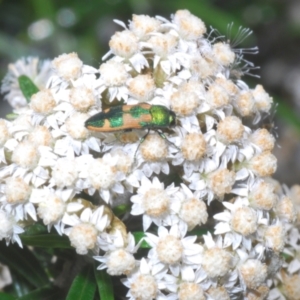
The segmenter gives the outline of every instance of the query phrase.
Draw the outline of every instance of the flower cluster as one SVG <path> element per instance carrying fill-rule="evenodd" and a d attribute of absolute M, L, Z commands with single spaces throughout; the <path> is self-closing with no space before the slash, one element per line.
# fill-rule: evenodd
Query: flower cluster
<path fill-rule="evenodd" d="M 109 43 L 110 49 L 99 69 L 84 64 L 75 53 L 63 54 L 51 61 L 39 64 L 34 58 L 20 60 L 10 67 L 2 88 L 16 115 L 12 121 L 0 119 L 0 190 L 1 238 L 22 245 L 19 235 L 32 223 L 42 221 L 50 230 L 53 226 L 59 234 L 68 236 L 72 245 L 79 254 L 94 253 L 96 260 L 102 262 L 98 269 L 106 269 L 109 275 L 124 275 L 123 284 L 128 286 L 128 299 L 258 299 L 297 299 L 300 274 L 299 247 L 299 230 L 296 222 L 299 211 L 300 187 L 289 190 L 271 178 L 276 169 L 277 161 L 271 152 L 276 141 L 271 133 L 257 125 L 271 110 L 273 101 L 260 84 L 251 89 L 240 77 L 252 65 L 243 58 L 243 51 L 232 46 L 227 39 L 207 34 L 206 24 L 186 10 L 179 10 L 169 19 L 135 14 L 128 25 L 117 21 L 124 29 L 114 34 Z M 149 133 L 142 128 L 135 128 L 130 132 L 92 132 L 85 127 L 85 121 L 94 114 L 118 105 L 139 105 L 143 103 L 164 106 L 176 114 L 177 123 L 175 128 L 165 128 L 163 135 L 154 130 Z M 130 204 L 130 214 L 143 222 L 139 229 L 145 232 L 145 240 L 151 249 L 146 257 L 136 260 L 135 255 L 140 246 L 126 227 L 126 218 L 121 222 L 110 209 L 124 203 Z M 39 89 L 27 103 L 18 85 L 19 75 L 27 75 Z M 279 253 L 285 253 L 288 258 L 283 262 Z M 201 226 L 207 230 L 206 234 L 199 230 Z"/>

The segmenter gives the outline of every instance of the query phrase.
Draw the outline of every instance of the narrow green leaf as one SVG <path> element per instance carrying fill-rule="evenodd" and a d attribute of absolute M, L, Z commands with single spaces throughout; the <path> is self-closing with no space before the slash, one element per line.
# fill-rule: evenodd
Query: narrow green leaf
<path fill-rule="evenodd" d="M 6 115 L 6 119 L 11 120 L 13 120 L 17 118 L 18 116 L 19 115 L 14 113 L 10 113 Z"/>
<path fill-rule="evenodd" d="M 20 275 L 33 285 L 33 286 L 38 287 L 43 286 L 49 283 L 49 281 L 43 267 L 42 267 L 32 251 L 25 247 L 23 249 L 16 245 L 12 245 L 6 246 L 4 242 L 0 242 L 0 261 L 7 266 Z"/>
<path fill-rule="evenodd" d="M 35 223 L 28 226 L 26 226 L 25 231 L 22 235 L 22 236 L 42 234 L 44 233 L 44 234 L 48 233 L 47 227 L 44 225 L 40 223 Z"/>
<path fill-rule="evenodd" d="M 12 295 L 14 295 L 16 297 L 20 297 L 25 295 L 35 288 L 35 287 L 26 280 L 24 280 L 24 276 L 22 276 L 18 273 L 11 269 L 10 270 L 12 278 L 12 286 L 13 290 Z"/>
<path fill-rule="evenodd" d="M 135 240 L 136 243 L 141 242 L 139 241 L 145 237 L 145 233 L 143 232 L 134 232 L 132 233 L 135 239 Z M 151 248 L 149 244 L 144 240 L 143 240 L 140 246 L 140 248 L 147 248 L 145 249 Z"/>
<path fill-rule="evenodd" d="M 98 288 L 98 291 L 100 295 L 100 299 L 103 300 L 114 300 L 113 286 L 112 284 L 111 277 L 107 274 L 106 270 L 97 270 L 95 267 L 95 275 Z"/>
<path fill-rule="evenodd" d="M 60 236 L 57 234 L 45 234 L 41 235 L 20 235 L 21 240 L 24 245 L 40 247 L 55 248 L 71 248 L 70 242 L 68 238 L 65 236 Z"/>
<path fill-rule="evenodd" d="M 92 266 L 88 266 L 79 273 L 75 278 L 68 293 L 66 300 L 93 300 L 96 289 L 96 283 L 94 279 Z"/>
<path fill-rule="evenodd" d="M 39 91 L 38 87 L 35 85 L 29 77 L 25 75 L 22 75 L 18 77 L 19 86 L 22 92 L 28 103 L 30 102 L 30 100 L 31 96 Z"/>
<path fill-rule="evenodd" d="M 9 294 L 4 293 L 0 292 L 0 300 L 15 300 L 15 297 Z"/>
<path fill-rule="evenodd" d="M 40 299 L 47 300 L 53 300 L 62 299 L 62 292 L 59 288 L 52 285 L 47 285 L 43 287 L 35 290 L 22 297 L 19 297 L 18 300 L 42 300 Z M 1 296 L 0 299 L 1 300 L 2 300 Z"/>

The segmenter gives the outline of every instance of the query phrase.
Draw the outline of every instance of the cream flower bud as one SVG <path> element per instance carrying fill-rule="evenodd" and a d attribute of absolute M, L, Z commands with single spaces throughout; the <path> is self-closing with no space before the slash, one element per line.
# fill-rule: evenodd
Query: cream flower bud
<path fill-rule="evenodd" d="M 145 15 L 137 15 L 133 14 L 132 19 L 132 21 L 130 21 L 129 27 L 132 32 L 142 40 L 146 39 L 148 34 L 156 31 L 159 29 L 161 22 L 158 20 L 152 17 Z"/>
<path fill-rule="evenodd" d="M 130 287 L 130 291 L 134 299 L 146 300 L 151 299 L 156 299 L 156 298 L 158 291 L 158 287 L 157 283 L 155 279 L 152 275 L 148 274 L 139 274 L 132 283 Z"/>
<path fill-rule="evenodd" d="M 30 133 L 27 140 L 32 143 L 38 146 L 46 146 L 50 147 L 54 145 L 54 140 L 49 129 L 45 126 L 36 126 Z"/>
<path fill-rule="evenodd" d="M 27 202 L 31 194 L 32 189 L 22 178 L 16 177 L 10 177 L 6 182 L 6 183 L 5 189 L 6 201 L 11 204 L 16 204 L 23 203 Z"/>
<path fill-rule="evenodd" d="M 256 288 L 257 289 L 252 289 L 246 292 L 246 296 L 245 294 L 247 300 L 262 300 L 267 299 L 267 297 L 269 293 L 270 290 L 268 286 L 264 285 L 262 285 Z"/>
<path fill-rule="evenodd" d="M 97 232 L 96 228 L 92 225 L 88 223 L 80 223 L 82 224 L 75 225 L 71 230 L 69 234 L 69 238 L 72 246 L 75 248 L 77 253 L 81 255 L 87 254 L 89 250 L 93 249 L 96 245 L 97 239 Z"/>
<path fill-rule="evenodd" d="M 172 235 L 168 235 L 164 237 L 159 239 L 156 250 L 157 250 L 158 259 L 163 263 L 172 265 L 177 263 L 181 261 L 183 253 L 183 246 L 180 240 L 176 237 Z"/>
<path fill-rule="evenodd" d="M 83 140 L 89 137 L 89 132 L 88 129 L 84 126 L 85 122 L 89 117 L 90 116 L 84 113 L 75 113 L 69 117 L 65 123 L 67 132 L 73 139 Z"/>
<path fill-rule="evenodd" d="M 185 159 L 191 161 L 197 161 L 201 159 L 204 155 L 206 152 L 207 145 L 204 137 L 202 133 L 191 133 L 187 135 L 186 135 L 183 140 L 182 142 L 181 149 L 182 154 Z M 196 147 L 194 146 L 197 145 Z"/>
<path fill-rule="evenodd" d="M 204 94 L 204 90 L 203 85 L 197 82 L 189 82 L 184 84 L 179 87 L 178 91 L 172 94 L 171 99 L 170 97 L 171 108 L 175 113 L 180 115 L 187 116 L 193 114 L 197 109 L 200 103 L 199 92 L 203 92 Z"/>
<path fill-rule="evenodd" d="M 109 45 L 112 52 L 117 56 L 123 57 L 124 58 L 128 58 L 132 57 L 135 53 L 137 53 L 139 49 L 138 40 L 136 36 L 132 32 L 128 30 L 125 30 L 121 32 L 116 32 L 111 38 L 109 42 Z"/>
<path fill-rule="evenodd" d="M 138 131 L 132 131 L 130 132 L 119 132 L 121 133 L 117 135 L 117 138 L 120 142 L 124 144 L 128 144 L 135 143 L 140 141 L 140 137 L 137 132 Z"/>
<path fill-rule="evenodd" d="M 173 35 L 169 34 L 159 34 L 161 35 L 156 35 L 151 37 L 148 41 L 154 53 L 159 56 L 163 58 L 166 58 L 168 54 L 172 53 L 177 45 L 178 43 L 178 38 Z"/>
<path fill-rule="evenodd" d="M 230 193 L 233 185 L 235 182 L 235 172 L 231 171 L 227 169 L 220 169 L 208 175 L 208 185 L 209 187 L 217 197 L 223 197 L 225 193 Z"/>
<path fill-rule="evenodd" d="M 260 181 L 257 183 L 252 187 L 248 198 L 251 206 L 254 208 L 259 209 L 268 210 L 272 209 L 275 204 L 277 199 L 277 195 L 274 193 L 275 185 L 270 182 L 262 181 Z"/>
<path fill-rule="evenodd" d="M 247 236 L 253 233 L 257 230 L 257 216 L 254 210 L 248 207 L 241 207 L 237 209 L 232 213 L 231 224 L 231 226 L 233 230 L 243 235 L 243 236 Z"/>
<path fill-rule="evenodd" d="M 211 298 L 221 300 L 230 300 L 230 297 L 225 287 L 219 286 L 215 287 L 211 286 L 207 291 L 207 293 Z"/>
<path fill-rule="evenodd" d="M 278 202 L 275 209 L 276 211 L 277 216 L 281 219 L 286 220 L 289 222 L 295 222 L 297 213 L 294 207 L 293 203 L 289 197 L 285 196 L 283 196 Z"/>
<path fill-rule="evenodd" d="M 219 84 L 213 83 L 208 88 L 208 90 L 206 96 L 206 100 L 209 105 L 213 108 L 220 108 L 220 107 L 228 105 L 230 101 L 230 99 L 229 95 L 225 89 L 221 86 Z"/>
<path fill-rule="evenodd" d="M 116 160 L 116 166 L 119 171 L 125 174 L 129 174 L 132 168 L 132 166 L 134 161 L 132 157 L 120 149 L 116 149 L 111 152 L 111 154 L 114 160 Z"/>
<path fill-rule="evenodd" d="M 127 73 L 125 65 L 122 63 L 111 60 L 107 62 L 102 64 L 101 65 L 99 69 L 101 76 L 100 78 L 103 80 L 105 85 L 108 86 L 120 86 L 124 85 L 129 77 L 129 74 Z"/>
<path fill-rule="evenodd" d="M 236 97 L 233 103 L 236 109 L 241 116 L 245 117 L 253 115 L 255 111 L 255 100 L 251 92 L 252 91 L 241 91 Z"/>
<path fill-rule="evenodd" d="M 190 40 L 195 40 L 201 37 L 202 37 L 204 33 L 205 35 L 206 29 L 205 25 L 202 20 L 197 17 L 193 15 L 187 10 L 178 10 L 175 14 L 173 19 L 173 23 L 178 26 L 178 30 L 180 35 L 183 39 Z"/>
<path fill-rule="evenodd" d="M 140 146 L 140 151 L 143 158 L 147 161 L 153 162 L 165 159 L 168 153 L 168 149 L 167 142 L 163 139 L 157 134 L 149 134 Z"/>
<path fill-rule="evenodd" d="M 264 234 L 264 238 L 266 242 L 266 246 L 276 252 L 280 252 L 283 250 L 285 243 L 285 231 L 283 226 L 281 223 L 277 223 L 279 224 L 268 226 L 266 229 Z"/>
<path fill-rule="evenodd" d="M 108 255 L 107 260 L 107 273 L 112 276 L 118 276 L 123 274 L 127 275 L 131 273 L 133 270 L 135 266 L 135 260 L 132 254 L 123 249 L 118 249 L 114 251 L 113 251 Z"/>
<path fill-rule="evenodd" d="M 259 147 L 263 151 L 270 151 L 274 148 L 275 140 L 274 136 L 271 134 L 270 134 L 268 130 L 264 128 L 260 129 L 257 129 L 252 135 L 251 133 L 250 140 L 251 142 Z"/>
<path fill-rule="evenodd" d="M 65 158 L 62 158 L 58 160 L 53 168 L 52 173 L 52 179 L 57 187 L 61 188 L 74 185 L 78 177 L 78 171 L 76 161 L 74 160 L 69 159 Z"/>
<path fill-rule="evenodd" d="M 235 142 L 241 139 L 243 135 L 244 131 L 244 127 L 242 123 L 241 119 L 235 116 L 227 116 L 222 120 L 218 123 L 217 130 L 217 135 L 220 141 L 226 144 L 231 144 L 229 143 Z"/>
<path fill-rule="evenodd" d="M 155 88 L 156 88 L 155 83 L 151 75 L 147 74 L 145 75 L 139 75 L 129 80 L 128 87 L 130 95 L 134 98 L 141 102 L 146 102 L 152 99 L 154 94 Z"/>
<path fill-rule="evenodd" d="M 96 104 L 96 100 L 94 95 L 93 90 L 92 90 L 88 88 L 83 86 L 81 87 L 72 88 L 70 92 L 70 102 L 76 110 L 81 112 L 85 112 L 90 109 L 90 108 Z"/>
<path fill-rule="evenodd" d="M 3 119 L 0 119 L 0 147 L 4 147 L 3 146 L 10 137 L 10 135 L 6 122 L 7 124 L 7 121 Z"/>
<path fill-rule="evenodd" d="M 38 215 L 43 221 L 44 225 L 54 224 L 55 223 L 61 220 L 65 211 L 66 207 L 66 206 L 65 202 L 53 193 L 49 193 L 48 195 L 43 198 L 43 201 L 39 202 L 37 211 Z"/>
<path fill-rule="evenodd" d="M 265 281 L 267 276 L 267 266 L 258 260 L 256 259 L 249 259 L 239 267 L 240 274 L 243 280 L 248 288 L 254 289 L 266 282 Z"/>
<path fill-rule="evenodd" d="M 12 161 L 18 165 L 23 168 L 27 168 L 33 170 L 37 165 L 39 161 L 40 157 L 40 155 L 37 148 L 35 144 L 33 144 L 28 141 L 24 141 L 24 142 L 19 143 L 17 147 L 14 149 L 12 157 Z"/>
<path fill-rule="evenodd" d="M 299 299 L 300 291 L 300 284 L 299 286 L 300 278 L 300 274 L 289 275 L 283 272 L 281 274 L 283 281 L 282 279 L 282 284 L 281 289 L 283 293 L 286 297 L 286 299 L 291 300 L 297 300 Z"/>
<path fill-rule="evenodd" d="M 51 90 L 47 89 L 46 89 L 38 92 L 31 97 L 30 105 L 33 110 L 38 113 L 47 115 L 48 114 L 52 112 L 54 107 L 56 106 L 56 102 L 52 94 Z"/>
<path fill-rule="evenodd" d="M 221 65 L 224 66 L 228 66 L 233 63 L 235 58 L 235 54 L 232 50 L 229 44 L 220 42 L 219 42 L 213 45 L 213 53 L 217 62 Z"/>
<path fill-rule="evenodd" d="M 216 248 L 207 249 L 204 253 L 203 255 L 202 266 L 205 271 L 209 277 L 214 278 L 226 275 L 229 271 L 232 266 L 232 258 L 231 254 L 227 251 L 223 249 L 215 247 Z"/>
<path fill-rule="evenodd" d="M 144 195 L 142 201 L 143 207 L 147 215 L 154 218 L 160 217 L 166 215 L 169 211 L 170 198 L 166 192 L 165 190 L 156 188 L 150 188 Z"/>
<path fill-rule="evenodd" d="M 83 65 L 82 61 L 79 59 L 77 53 L 73 52 L 68 54 L 63 54 L 59 56 L 53 60 L 52 65 L 59 76 L 60 76 L 66 80 L 69 80 L 76 79 L 80 76 L 82 67 Z"/>
<path fill-rule="evenodd" d="M 234 84 L 234 82 L 230 80 L 223 77 L 218 77 L 215 79 L 215 83 L 219 85 L 226 90 L 227 93 L 231 96 L 233 96 L 239 92 L 239 91 L 238 87 Z"/>
<path fill-rule="evenodd" d="M 201 200 L 194 198 L 188 200 L 183 202 L 181 208 L 179 212 L 179 216 L 188 226 L 188 230 L 192 230 L 194 228 L 198 225 L 204 224 L 207 222 L 208 216 L 206 204 Z"/>
<path fill-rule="evenodd" d="M 257 109 L 262 112 L 269 112 L 272 106 L 273 101 L 272 97 L 270 97 L 268 93 L 266 93 L 262 85 L 257 85 L 253 91 L 252 89 L 252 93 L 255 100 L 255 104 Z"/>
<path fill-rule="evenodd" d="M 115 183 L 115 179 L 117 174 L 117 168 L 114 166 L 109 165 L 107 162 L 100 158 L 92 161 L 89 165 L 88 172 L 88 176 L 89 180 L 94 188 L 97 189 L 108 189 Z"/>
<path fill-rule="evenodd" d="M 263 176 L 261 177 L 269 176 L 275 173 L 277 166 L 277 160 L 275 156 L 270 152 L 266 151 L 253 157 L 250 161 L 250 167 L 254 173 L 258 176 Z"/>
<path fill-rule="evenodd" d="M 206 298 L 204 294 L 203 290 L 200 285 L 193 282 L 181 282 L 179 286 L 178 299 L 181 300 L 193 299 L 194 300 L 205 300 Z"/>
<path fill-rule="evenodd" d="M 205 79 L 209 77 L 214 75 L 217 70 L 218 66 L 214 59 L 207 58 L 207 55 L 204 57 L 197 55 L 195 55 L 190 57 L 190 70 L 193 76 L 199 79 Z"/>

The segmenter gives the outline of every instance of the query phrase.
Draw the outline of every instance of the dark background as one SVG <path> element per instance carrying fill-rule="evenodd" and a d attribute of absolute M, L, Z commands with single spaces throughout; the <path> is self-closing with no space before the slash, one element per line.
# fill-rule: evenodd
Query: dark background
<path fill-rule="evenodd" d="M 275 123 L 274 131 L 278 134 L 277 146 L 274 152 L 278 159 L 278 170 L 275 176 L 280 181 L 289 185 L 300 183 L 300 121 L 298 121 L 300 114 L 300 0 L 294 0 L 187 0 L 92 0 L 82 1 L 28 0 L 24 1 L 12 0 L 2 0 L 0 4 L 0 78 L 4 78 L 7 68 L 7 64 L 14 61 L 23 56 L 38 56 L 42 58 L 52 58 L 61 54 L 75 51 L 85 63 L 97 67 L 101 62 L 101 57 L 106 53 L 110 36 L 116 31 L 123 29 L 112 22 L 114 18 L 127 22 L 133 14 L 147 14 L 152 16 L 159 15 L 169 18 L 176 10 L 186 8 L 199 17 L 209 26 L 216 28 L 221 34 L 226 34 L 228 24 L 234 21 L 233 36 L 239 26 L 247 27 L 253 29 L 253 35 L 244 42 L 245 47 L 259 46 L 259 54 L 247 58 L 261 68 L 254 72 L 262 77 L 260 79 L 248 77 L 243 78 L 253 88 L 257 83 L 261 83 L 279 105 L 275 119 L 270 118 L 267 122 L 271 125 Z M 4 117 L 10 110 L 6 102 L 0 99 L 0 117 Z"/>

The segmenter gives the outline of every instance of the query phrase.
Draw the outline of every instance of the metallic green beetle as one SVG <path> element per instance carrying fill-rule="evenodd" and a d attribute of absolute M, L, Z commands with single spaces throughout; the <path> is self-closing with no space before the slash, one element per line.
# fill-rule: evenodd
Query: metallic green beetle
<path fill-rule="evenodd" d="M 164 139 L 177 148 L 173 143 L 169 141 L 161 131 L 161 130 L 176 126 L 176 117 L 175 113 L 164 106 L 160 105 L 152 105 L 145 103 L 133 105 L 123 105 L 110 108 L 98 113 L 91 117 L 85 122 L 85 126 L 90 130 L 100 132 L 106 132 L 129 131 L 133 129 L 148 129 L 148 131 L 141 140 L 140 143 L 144 141 L 150 130 L 154 130 Z"/>
<path fill-rule="evenodd" d="M 85 122 L 85 126 L 90 130 L 101 132 L 109 132 L 122 131 L 134 129 L 151 129 L 155 130 L 164 129 L 176 126 L 176 117 L 175 113 L 164 106 L 160 105 L 152 105 L 145 103 L 134 105 L 125 105 L 113 107 L 105 110 L 104 111 L 94 115 Z"/>

